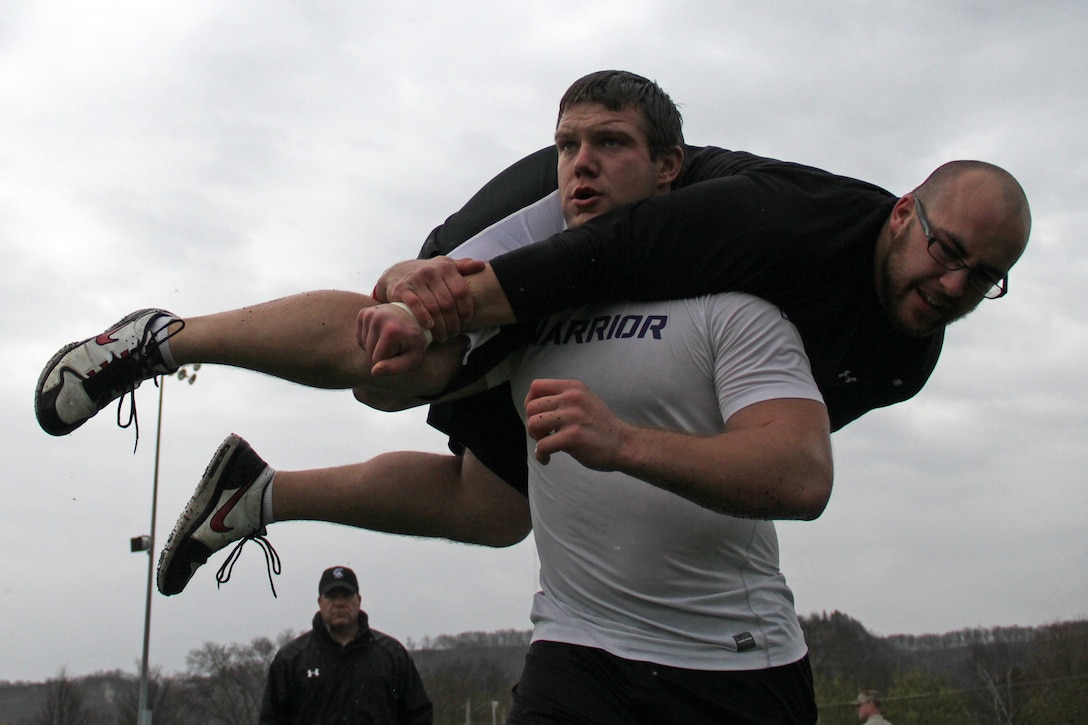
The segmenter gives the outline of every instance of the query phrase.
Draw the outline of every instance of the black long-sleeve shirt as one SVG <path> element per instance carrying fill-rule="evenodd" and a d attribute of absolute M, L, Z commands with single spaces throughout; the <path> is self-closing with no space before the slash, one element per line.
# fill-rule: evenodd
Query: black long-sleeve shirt
<path fill-rule="evenodd" d="M 606 213 L 575 229 L 490 260 L 519 321 L 537 320 L 575 305 L 615 299 L 648 300 L 680 298 L 727 291 L 748 292 L 778 305 L 798 328 L 835 431 L 872 409 L 903 401 L 918 393 L 932 372 L 943 344 L 943 332 L 923 338 L 909 338 L 894 328 L 879 304 L 874 283 L 874 246 L 895 202 L 895 196 L 874 185 L 814 168 L 711 147 L 687 147 L 684 166 L 675 191 Z M 463 401 L 433 406 L 429 420 L 514 486 L 525 487 L 524 434 L 504 389 Z M 499 219 L 556 189 L 555 149 L 543 149 L 517 163 L 495 178 L 429 237 L 422 254 L 443 253 Z"/>

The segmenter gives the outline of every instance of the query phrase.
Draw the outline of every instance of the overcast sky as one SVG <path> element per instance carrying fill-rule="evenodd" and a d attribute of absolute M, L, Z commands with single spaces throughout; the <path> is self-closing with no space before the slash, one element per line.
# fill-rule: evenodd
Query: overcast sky
<path fill-rule="evenodd" d="M 132 432 L 117 429 L 113 406 L 68 438 L 52 438 L 37 428 L 32 392 L 42 366 L 62 344 L 96 334 L 133 309 L 154 305 L 192 316 L 322 287 L 368 291 L 388 264 L 414 255 L 425 235 L 498 171 L 551 139 L 558 98 L 573 79 L 597 69 L 622 68 L 654 78 L 682 104 L 688 140 L 808 163 L 905 193 L 946 159 L 981 158 L 1006 167 L 1024 183 L 1035 213 L 1032 243 L 1011 277 L 1009 295 L 950 328 L 944 355 L 928 387 L 911 402 L 867 415 L 834 436 L 837 476 L 830 506 L 817 522 L 781 524 L 782 565 L 801 613 L 842 610 L 879 635 L 1049 623 L 1088 615 L 1086 308 L 1088 211 L 1087 6 L 1082 2 L 736 2 L 717 0 L 627 0 L 611 2 L 355 2 L 264 0 L 175 2 L 8 0 L 0 11 L 0 373 L 0 643 L 0 680 L 36 680 L 115 668 L 136 672 L 141 648 L 148 557 L 129 552 L 129 538 L 150 531 L 157 389 L 147 383 L 137 394 L 143 435 L 134 456 Z M 284 523 L 269 529 L 284 564 L 272 598 L 260 553 L 251 546 L 218 592 L 214 577 L 222 552 L 177 597 L 153 599 L 151 662 L 169 673 L 185 670 L 185 654 L 207 641 L 230 643 L 309 627 L 320 570 L 338 562 L 355 567 L 374 626 L 404 640 L 476 630 L 526 629 L 537 568 L 531 539 L 505 551 L 415 540 L 317 523 Z M 166 381 L 158 517 L 159 540 L 168 532 L 221 438 L 237 431 L 279 469 L 358 462 L 390 449 L 444 450 L 444 439 L 426 427 L 422 413 L 380 414 L 355 403 L 350 394 L 309 390 L 247 372 L 208 366 L 192 386 Z"/>

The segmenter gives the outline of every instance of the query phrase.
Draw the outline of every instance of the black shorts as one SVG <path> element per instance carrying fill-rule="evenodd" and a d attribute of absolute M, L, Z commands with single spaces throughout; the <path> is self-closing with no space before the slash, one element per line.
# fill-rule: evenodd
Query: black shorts
<path fill-rule="evenodd" d="M 506 725 L 721 725 L 810 725 L 818 721 L 811 669 L 807 656 L 792 664 L 769 669 L 749 671 L 714 671 L 690 670 L 622 659 L 598 649 L 538 640 L 531 645 L 519 683 L 515 686 L 512 709 Z"/>
<path fill-rule="evenodd" d="M 509 383 L 478 394 L 448 402 L 431 404 L 427 419 L 429 424 L 449 436 L 449 446 L 452 452 L 460 456 L 467 447 L 489 469 L 522 494 L 527 496 L 527 449 L 524 426 L 512 400 Z M 445 390 L 454 391 L 480 378 L 508 355 L 528 340 L 533 326 L 517 325 L 504 328 L 501 333 L 484 344 L 469 356 L 468 362 Z"/>
<path fill-rule="evenodd" d="M 430 407 L 427 420 L 430 425 L 449 436 L 449 448 L 455 455 L 462 455 L 467 447 L 490 470 L 523 495 L 527 495 L 528 472 L 526 434 L 521 419 L 513 407 L 509 383 L 469 397 L 445 403 L 433 403 Z"/>

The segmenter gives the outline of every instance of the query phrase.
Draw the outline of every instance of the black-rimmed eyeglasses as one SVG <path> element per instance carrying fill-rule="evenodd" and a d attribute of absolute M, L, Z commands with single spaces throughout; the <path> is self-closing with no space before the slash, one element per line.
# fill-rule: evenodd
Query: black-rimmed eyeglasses
<path fill-rule="evenodd" d="M 915 196 L 914 201 L 920 225 L 928 243 L 928 251 L 931 257 L 947 270 L 952 271 L 964 269 L 968 270 L 967 284 L 976 292 L 981 294 L 987 299 L 995 299 L 1006 295 L 1008 286 L 1007 275 L 998 278 L 988 271 L 967 265 L 956 248 L 933 235 L 921 201 Z"/>

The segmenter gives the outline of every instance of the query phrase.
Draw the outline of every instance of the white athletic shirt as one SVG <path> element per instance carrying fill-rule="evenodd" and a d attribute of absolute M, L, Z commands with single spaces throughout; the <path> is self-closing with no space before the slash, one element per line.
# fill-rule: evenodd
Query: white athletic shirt
<path fill-rule="evenodd" d="M 627 659 L 702 670 L 751 670 L 793 663 L 807 653 L 790 592 L 779 569 L 778 543 L 773 522 L 721 515 L 625 474 L 593 472 L 565 454 L 557 454 L 545 467 L 529 455 L 529 497 L 540 564 L 540 586 L 533 605 L 534 638 L 599 648 Z M 493 384 L 509 376 L 515 405 L 524 418 L 523 401 L 531 381 L 538 378 L 580 379 L 621 417 L 635 424 L 708 435 L 721 432 L 729 416 L 749 404 L 776 398 L 820 399 L 797 330 L 770 304 L 745 294 L 731 293 L 684 300 L 590 306 L 548 319 L 535 343 L 516 353 L 488 376 Z"/>

